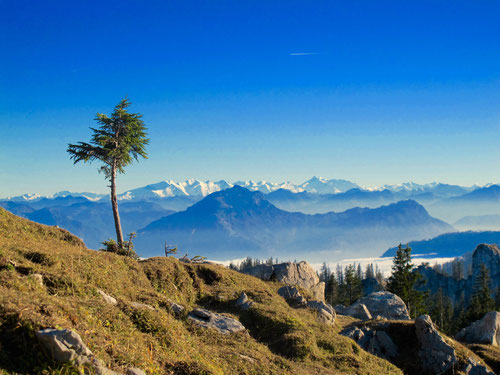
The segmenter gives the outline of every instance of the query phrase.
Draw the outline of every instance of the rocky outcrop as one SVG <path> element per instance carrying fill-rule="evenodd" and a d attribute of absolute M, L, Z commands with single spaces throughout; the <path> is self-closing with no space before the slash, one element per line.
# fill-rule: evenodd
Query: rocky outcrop
<path fill-rule="evenodd" d="M 302 288 L 311 291 L 315 299 L 323 301 L 324 299 L 324 292 L 325 286 L 324 282 L 320 282 L 315 270 L 310 266 L 308 262 L 302 261 L 301 262 L 295 263 L 290 262 L 272 265 L 260 265 L 246 269 L 242 272 L 259 278 L 267 281 L 271 280 L 280 282 L 288 285 L 301 287 Z"/>
<path fill-rule="evenodd" d="M 47 355 L 51 356 L 54 361 L 63 364 L 72 364 L 78 366 L 85 374 L 90 373 L 98 375 L 120 375 L 120 374 L 105 367 L 101 361 L 92 353 L 84 343 L 79 334 L 73 331 L 66 329 L 60 330 L 48 328 L 36 332 L 36 337 Z M 126 373 L 130 375 L 146 375 L 141 369 L 135 368 L 129 368 Z"/>
<path fill-rule="evenodd" d="M 307 307 L 311 308 L 317 311 L 318 315 L 318 320 L 326 324 L 333 325 L 335 321 L 336 317 L 336 313 L 332 306 L 322 301 L 307 301 Z"/>
<path fill-rule="evenodd" d="M 484 344 L 499 346 L 500 340 L 500 312 L 492 311 L 487 313 L 484 317 L 458 332 L 456 339 L 467 343 Z"/>
<path fill-rule="evenodd" d="M 401 298 L 394 294 L 386 291 L 383 292 L 376 292 L 362 298 L 356 302 L 356 306 L 361 304 L 365 305 L 372 317 L 379 316 L 386 319 L 403 320 L 411 320 L 405 304 Z"/>
<path fill-rule="evenodd" d="M 247 310 L 251 308 L 254 303 L 251 301 L 249 299 L 245 292 L 242 292 L 237 300 L 236 299 L 235 305 L 241 309 L 243 310 Z"/>
<path fill-rule="evenodd" d="M 389 360 L 396 358 L 398 354 L 398 350 L 392 339 L 390 337 L 385 331 L 373 329 L 365 326 L 361 327 L 351 326 L 341 332 L 341 334 L 354 340 L 360 347 L 369 352 L 382 358 Z"/>
<path fill-rule="evenodd" d="M 490 279 L 490 283 L 489 288 L 493 291 L 500 287 L 500 251 L 497 245 L 481 244 L 475 250 L 472 256 L 472 271 L 473 275 L 472 279 L 475 280 L 479 273 L 482 265 L 483 263 L 487 268 L 489 272 Z"/>
<path fill-rule="evenodd" d="M 364 304 L 360 303 L 356 303 L 348 307 L 341 305 L 336 305 L 335 308 L 336 312 L 337 312 L 342 315 L 350 316 L 361 320 L 368 320 L 372 319 L 372 315 L 368 309 Z"/>
<path fill-rule="evenodd" d="M 220 333 L 225 334 L 236 333 L 246 331 L 245 327 L 236 319 L 212 312 L 208 310 L 199 308 L 195 309 L 188 314 L 188 318 L 192 321 L 197 325 L 204 328 L 210 328 L 214 329 Z"/>
<path fill-rule="evenodd" d="M 454 348 L 446 342 L 439 332 L 435 328 L 430 317 L 427 315 L 422 315 L 415 319 L 415 323 L 416 335 L 420 345 L 420 348 L 418 353 L 424 369 L 430 373 L 435 374 L 439 374 L 444 372 L 451 368 L 457 361 Z"/>
<path fill-rule="evenodd" d="M 424 282 L 418 289 L 424 291 L 428 291 L 432 297 L 440 288 L 444 294 L 450 298 L 453 303 L 457 303 L 462 298 L 469 300 L 473 292 L 474 281 L 480 271 L 481 265 L 484 264 L 488 270 L 490 278 L 490 282 L 489 286 L 491 291 L 497 290 L 500 286 L 500 251 L 496 245 L 481 244 L 477 246 L 472 255 L 472 275 L 466 279 L 462 279 L 458 280 L 447 274 L 428 266 L 420 265 L 416 270 L 422 277 Z"/>
<path fill-rule="evenodd" d="M 280 288 L 279 288 L 277 292 L 281 297 L 285 298 L 289 304 L 301 306 L 305 305 L 307 302 L 305 298 L 301 295 L 298 289 L 294 286 L 284 286 Z"/>

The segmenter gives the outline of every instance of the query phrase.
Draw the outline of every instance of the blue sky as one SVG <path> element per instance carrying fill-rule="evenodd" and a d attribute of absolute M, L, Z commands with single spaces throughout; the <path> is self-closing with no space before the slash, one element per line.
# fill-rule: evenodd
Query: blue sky
<path fill-rule="evenodd" d="M 0 196 L 34 192 L 46 194 L 61 190 L 106 192 L 106 183 L 95 165 L 73 165 L 65 151 L 68 143 L 88 140 L 95 112 L 109 113 L 119 100 L 127 95 L 133 103 L 131 110 L 143 113 L 150 134 L 149 159 L 133 166 L 119 180 L 120 191 L 165 179 L 245 179 L 301 182 L 314 175 L 352 180 L 360 184 L 373 185 L 406 181 L 426 182 L 435 180 L 466 185 L 500 181 L 500 4 L 496 1 L 313 1 L 26 1 L 0 1 L 0 69 Z"/>

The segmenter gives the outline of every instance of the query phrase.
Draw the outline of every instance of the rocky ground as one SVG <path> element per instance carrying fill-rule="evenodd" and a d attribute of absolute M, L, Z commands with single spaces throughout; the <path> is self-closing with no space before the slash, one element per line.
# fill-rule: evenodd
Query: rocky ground
<path fill-rule="evenodd" d="M 442 342 L 452 349 L 442 346 L 442 350 L 453 363 L 446 371 L 461 371 L 468 374 L 467 364 L 490 371 L 483 361 L 469 349 L 442 335 L 424 318 L 420 321 L 387 319 L 373 299 L 391 306 L 392 313 L 404 314 L 404 309 L 396 299 L 382 293 L 357 305 L 356 312 L 377 316 L 356 318 L 337 314 L 333 308 L 322 300 L 322 286 L 304 264 L 291 264 L 271 270 L 271 280 L 265 281 L 212 264 L 184 263 L 172 258 L 153 258 L 142 261 L 116 255 L 88 250 L 80 240 L 66 231 L 33 223 L 0 209 L 0 374 L 75 374 L 83 371 L 99 374 L 346 374 L 419 374 L 432 373 L 420 359 L 422 342 Z M 491 345 L 485 345 L 484 357 L 493 367 L 496 353 Z"/>

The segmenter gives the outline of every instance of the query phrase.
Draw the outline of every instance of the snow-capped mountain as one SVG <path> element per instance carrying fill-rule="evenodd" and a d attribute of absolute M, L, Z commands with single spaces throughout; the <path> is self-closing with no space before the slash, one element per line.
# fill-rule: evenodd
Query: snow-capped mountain
<path fill-rule="evenodd" d="M 280 189 L 287 190 L 293 193 L 328 194 L 338 194 L 345 193 L 352 189 L 360 189 L 364 191 L 381 191 L 386 190 L 398 193 L 408 193 L 407 196 L 426 193 L 433 193 L 440 197 L 448 197 L 459 196 L 476 190 L 480 186 L 465 187 L 434 182 L 423 184 L 408 182 L 392 185 L 385 185 L 378 187 L 363 187 L 350 181 L 341 179 L 327 179 L 320 177 L 314 177 L 307 181 L 299 184 L 290 182 L 246 181 L 229 182 L 225 180 L 215 181 L 203 181 L 192 179 L 181 182 L 170 180 L 163 181 L 129 190 L 119 195 L 118 199 L 123 201 L 142 200 L 151 200 L 176 197 L 196 197 L 200 199 L 212 193 L 238 185 L 252 191 L 257 191 L 268 194 Z M 31 202 L 46 198 L 53 198 L 70 196 L 79 197 L 84 197 L 92 201 L 96 201 L 109 198 L 109 193 L 101 194 L 102 193 L 85 192 L 79 193 L 67 191 L 61 191 L 50 196 L 44 196 L 37 194 L 28 194 L 2 199 L 17 202 Z"/>
<path fill-rule="evenodd" d="M 314 177 L 298 186 L 305 191 L 310 193 L 325 194 L 331 194 L 345 192 L 351 189 L 356 188 L 360 188 L 360 186 L 352 182 L 345 180 L 339 179 L 335 179 L 327 180 L 321 177 Z"/>

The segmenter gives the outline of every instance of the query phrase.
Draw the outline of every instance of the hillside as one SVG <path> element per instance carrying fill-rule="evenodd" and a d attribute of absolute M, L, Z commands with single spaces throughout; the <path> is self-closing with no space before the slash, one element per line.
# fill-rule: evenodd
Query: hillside
<path fill-rule="evenodd" d="M 21 373 L 70 374 L 72 369 L 51 362 L 41 351 L 34 337 L 34 331 L 48 327 L 71 329 L 79 333 L 85 343 L 106 366 L 116 371 L 124 371 L 127 367 L 136 366 L 151 374 L 334 374 L 344 373 L 369 374 L 402 374 L 393 365 L 363 351 L 352 341 L 338 334 L 343 319 L 337 319 L 338 326 L 331 327 L 317 321 L 314 312 L 304 309 L 292 309 L 277 295 L 278 283 L 270 283 L 214 265 L 185 264 L 171 258 L 154 258 L 141 261 L 86 249 L 80 240 L 64 230 L 33 223 L 0 208 L 0 373 L 7 374 Z M 195 306 L 200 306 L 235 317 L 245 325 L 249 334 L 222 335 L 195 327 L 183 314 L 176 316 L 169 307 L 171 301 L 184 305 L 188 311 Z M 234 307 L 234 301 L 243 290 L 256 303 L 251 310 L 242 311 Z M 115 306 L 105 303 L 98 290 L 104 291 L 119 301 Z M 151 305 L 155 310 L 133 307 L 134 302 Z M 43 285 L 39 284 L 34 274 L 42 274 Z"/>
<path fill-rule="evenodd" d="M 324 214 L 309 215 L 298 212 L 290 212 L 282 210 L 270 203 L 262 193 L 237 186 L 209 195 L 184 211 L 173 214 L 153 222 L 138 232 L 137 245 L 141 255 L 150 256 L 161 254 L 164 242 L 177 244 L 182 251 L 187 251 L 206 256 L 212 259 L 223 260 L 241 258 L 250 255 L 257 257 L 277 257 L 288 259 L 304 256 L 304 249 L 307 249 L 307 261 L 328 261 L 352 257 L 352 252 L 356 252 L 358 256 L 374 256 L 379 249 L 404 241 L 432 236 L 454 230 L 451 226 L 430 216 L 422 206 L 411 200 L 403 201 L 375 209 L 355 208 L 339 213 L 331 212 Z"/>
<path fill-rule="evenodd" d="M 446 233 L 427 240 L 409 242 L 409 245 L 412 249 L 413 254 L 423 254 L 427 257 L 458 257 L 474 250 L 478 244 L 483 243 L 496 244 L 500 244 L 500 231 L 481 231 L 479 232 L 470 231 L 466 232 Z M 381 257 L 393 257 L 396 253 L 398 247 L 392 247 L 384 252 Z"/>

